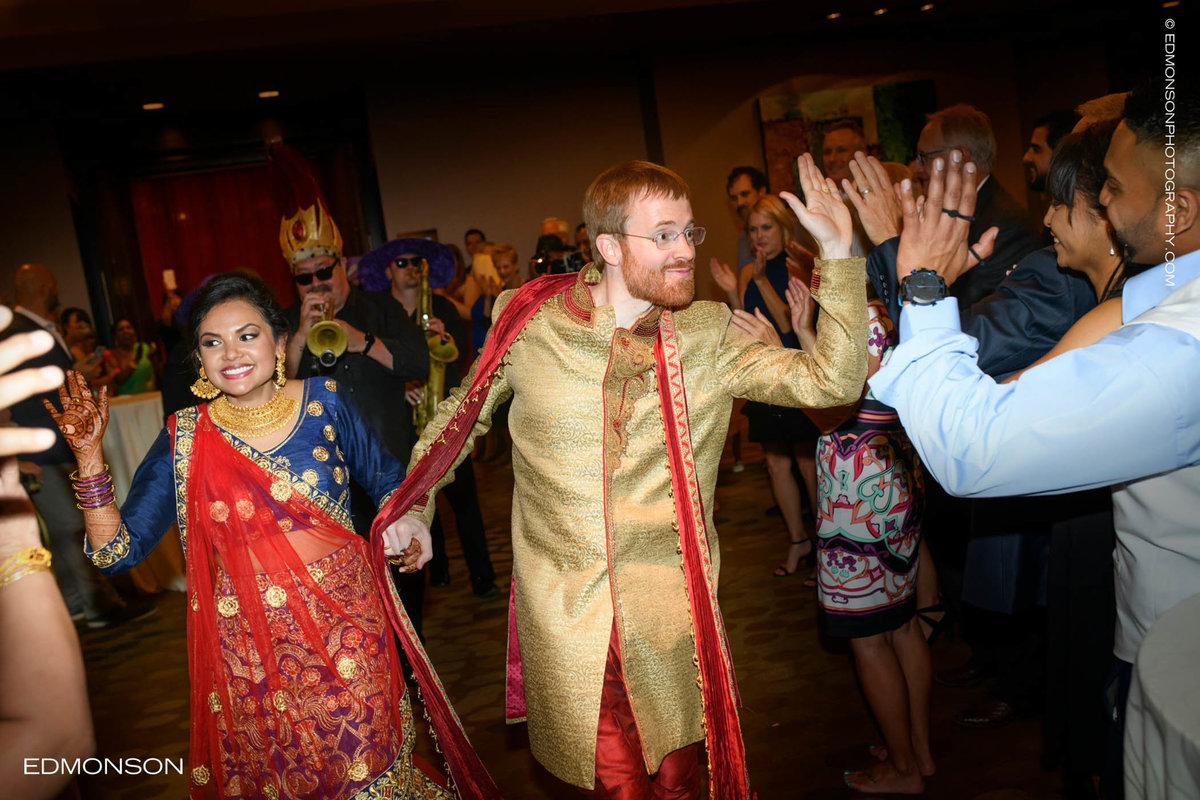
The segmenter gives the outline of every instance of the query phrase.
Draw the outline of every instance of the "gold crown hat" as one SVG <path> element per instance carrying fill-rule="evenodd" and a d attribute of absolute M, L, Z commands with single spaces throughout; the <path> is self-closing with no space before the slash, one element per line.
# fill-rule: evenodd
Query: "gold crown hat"
<path fill-rule="evenodd" d="M 290 267 L 309 258 L 320 256 L 341 257 L 343 244 L 340 232 L 330 215 L 321 195 L 321 191 L 305 159 L 293 149 L 277 141 L 269 145 L 268 160 L 273 173 L 278 204 L 281 214 L 279 241 L 283 255 Z"/>

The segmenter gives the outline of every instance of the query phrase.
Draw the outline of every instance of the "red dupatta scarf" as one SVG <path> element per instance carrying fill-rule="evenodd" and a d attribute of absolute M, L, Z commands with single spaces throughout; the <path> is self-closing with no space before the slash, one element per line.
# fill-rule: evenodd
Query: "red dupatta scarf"
<path fill-rule="evenodd" d="M 660 317 L 660 336 L 655 348 L 660 399 L 667 433 L 669 461 L 704 704 L 706 742 L 709 754 L 710 799 L 715 800 L 745 800 L 749 795 L 745 756 L 736 707 L 739 701 L 727 640 L 716 600 L 716 589 L 701 497 L 692 450 L 677 339 L 672 314 L 665 310 Z M 412 466 L 405 481 L 380 511 L 372 527 L 372 555 L 382 593 L 418 679 L 430 717 L 462 735 L 449 742 L 442 740 L 442 749 L 454 773 L 452 758 L 478 764 L 445 693 L 408 622 L 389 576 L 380 532 L 423 500 L 460 453 L 485 400 L 498 366 L 522 328 L 549 299 L 568 291 L 577 279 L 576 274 L 540 277 L 518 289 L 492 327 L 476 366 L 473 380 L 455 414 L 423 456 Z"/>
<path fill-rule="evenodd" d="M 309 566 L 343 547 L 353 547 L 366 564 L 366 543 L 348 528 L 349 516 L 340 522 L 331 517 L 341 509 L 303 482 L 246 449 L 240 453 L 211 422 L 204 406 L 192 417 L 176 417 L 176 451 L 187 456 L 187 574 L 190 613 L 187 629 L 191 688 L 190 790 L 193 798 L 222 796 L 225 792 L 283 791 L 281 773 L 307 758 L 312 764 L 313 796 L 332 796 L 347 784 L 347 771 L 331 762 L 323 766 L 312 753 L 283 751 L 281 740 L 299 742 L 303 752 L 306 718 L 323 710 L 297 705 L 296 680 L 336 687 L 340 668 L 333 657 L 311 609 L 324 605 L 330 614 L 349 621 L 342 638 L 361 643 L 380 636 L 359 625 L 370 596 L 343 592 L 336 598 L 322 586 L 323 575 Z M 394 700 L 377 699 L 377 705 L 359 711 L 356 720 L 370 714 L 372 729 L 400 731 L 400 713 Z M 373 752 L 372 774 L 389 768 L 397 752 Z M 396 658 L 391 658 L 390 698 L 398 698 L 403 690 Z M 288 610 L 270 621 L 268 607 Z M 294 665 L 297 674 L 282 675 Z"/>

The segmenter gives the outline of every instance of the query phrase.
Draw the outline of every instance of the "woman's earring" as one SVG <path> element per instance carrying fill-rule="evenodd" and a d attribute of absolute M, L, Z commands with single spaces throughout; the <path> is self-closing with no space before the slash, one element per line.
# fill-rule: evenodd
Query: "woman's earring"
<path fill-rule="evenodd" d="M 191 385 L 190 390 L 193 394 L 202 399 L 209 400 L 216 398 L 221 393 L 219 389 L 207 379 L 203 366 L 199 366 L 199 378 Z"/>
<path fill-rule="evenodd" d="M 276 362 L 275 375 L 275 384 L 281 388 L 285 385 L 287 380 L 286 375 L 285 364 L 286 354 L 278 358 Z"/>

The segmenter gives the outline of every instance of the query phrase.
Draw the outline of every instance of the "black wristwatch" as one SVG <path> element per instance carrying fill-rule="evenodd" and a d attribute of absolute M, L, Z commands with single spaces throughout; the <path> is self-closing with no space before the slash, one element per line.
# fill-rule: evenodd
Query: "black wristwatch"
<path fill-rule="evenodd" d="M 900 287 L 900 296 L 901 302 L 907 302 L 917 305 L 931 305 L 948 296 L 947 286 L 943 278 L 933 270 L 927 269 L 917 269 L 902 279 Z"/>
<path fill-rule="evenodd" d="M 375 341 L 375 335 L 369 332 L 364 332 L 364 347 L 361 354 L 368 355 Z"/>

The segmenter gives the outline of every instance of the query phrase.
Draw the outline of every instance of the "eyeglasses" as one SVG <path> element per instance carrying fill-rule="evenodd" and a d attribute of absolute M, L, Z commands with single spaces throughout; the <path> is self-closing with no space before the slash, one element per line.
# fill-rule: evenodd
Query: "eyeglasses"
<path fill-rule="evenodd" d="M 677 240 L 681 234 L 676 231 L 661 231 L 649 236 L 641 235 L 624 232 L 619 232 L 619 234 L 653 241 L 658 249 L 662 250 L 669 249 Z M 682 234 L 688 244 L 695 246 L 702 244 L 706 234 L 706 227 L 693 227 L 684 230 Z"/>
<path fill-rule="evenodd" d="M 314 279 L 324 282 L 330 280 L 339 262 L 335 261 L 333 264 L 319 268 L 313 272 L 299 273 L 293 275 L 294 282 L 301 286 L 307 286 L 313 283 Z"/>
<path fill-rule="evenodd" d="M 393 260 L 393 265 L 397 268 L 402 269 L 411 265 L 415 267 L 418 266 L 425 261 L 425 258 L 421 256 L 414 256 L 410 257 L 400 257 Z"/>
<path fill-rule="evenodd" d="M 946 152 L 952 148 L 945 147 L 939 149 L 923 152 L 918 152 L 917 157 L 922 166 L 926 165 L 928 159 L 941 153 Z"/>

